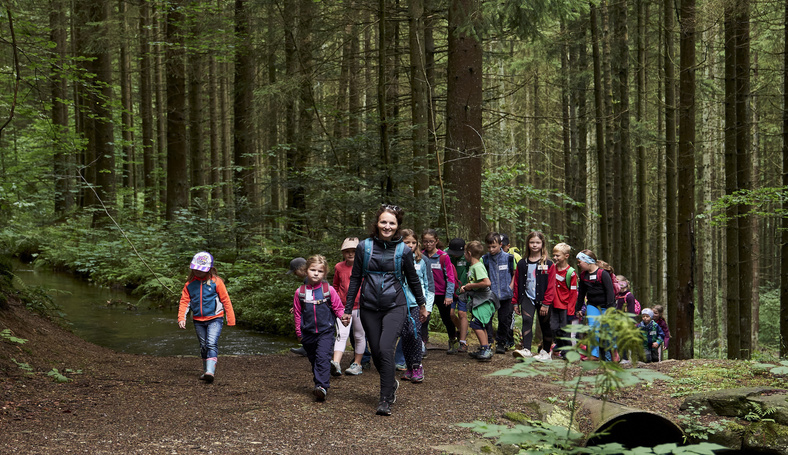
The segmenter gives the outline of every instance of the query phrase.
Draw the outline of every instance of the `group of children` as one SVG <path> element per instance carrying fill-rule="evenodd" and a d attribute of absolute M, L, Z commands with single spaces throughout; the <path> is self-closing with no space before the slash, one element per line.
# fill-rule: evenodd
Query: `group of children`
<path fill-rule="evenodd" d="M 484 237 L 486 245 L 474 240 L 467 243 L 461 238 L 452 239 L 445 251 L 436 231 L 428 228 L 419 239 L 412 230 L 402 229 L 399 234 L 410 249 L 426 302 L 426 318 L 407 286 L 402 286 L 408 302 L 408 315 L 400 332 L 396 363 L 405 368 L 402 379 L 417 383 L 424 381 L 422 360 L 429 337 L 429 319 L 436 305 L 449 337 L 448 354 L 467 354 L 481 362 L 490 361 L 494 354 L 504 354 L 510 350 L 515 358 L 533 357 L 542 361 L 563 357 L 562 348 L 574 342 L 571 326 L 585 322 L 592 326 L 605 309 L 614 308 L 641 316 L 637 326 L 643 331 L 645 362 L 661 361 L 662 350 L 668 348 L 670 333 L 660 305 L 640 310 L 626 277 L 614 274 L 612 268 L 586 249 L 576 255 L 579 273 L 569 263 L 572 248 L 564 242 L 555 245 L 549 258 L 545 237 L 540 231 L 531 232 L 526 239 L 526 255 L 522 257 L 510 247 L 508 236 L 493 232 Z M 349 319 L 343 318 L 351 273 L 359 243 L 358 238 L 345 238 L 340 249 L 343 260 L 335 265 L 332 286 L 326 281 L 329 270 L 327 259 L 320 254 L 299 260 L 293 271 L 304 281 L 295 292 L 293 300 L 295 331 L 312 366 L 315 400 L 324 401 L 330 386 L 330 375 L 342 376 L 341 362 L 348 340 L 354 345 L 354 358 L 344 374 L 357 376 L 363 372 L 366 338 L 359 316 L 358 295 Z M 232 326 L 235 322 L 232 304 L 222 281 L 217 275 L 212 255 L 201 251 L 192 259 L 190 275 L 183 289 L 178 316 L 179 327 L 184 329 L 187 310 L 192 311 L 203 362 L 202 381 L 213 382 L 218 353 L 217 343 L 224 319 Z M 532 354 L 533 328 L 536 319 L 543 337 L 536 354 Z M 514 337 L 515 314 L 522 316 L 521 345 L 516 347 Z M 470 328 L 481 346 L 474 352 L 469 352 L 467 336 Z M 592 359 L 600 357 L 598 347 L 588 353 Z M 493 331 L 493 319 L 497 313 L 497 331 Z"/>

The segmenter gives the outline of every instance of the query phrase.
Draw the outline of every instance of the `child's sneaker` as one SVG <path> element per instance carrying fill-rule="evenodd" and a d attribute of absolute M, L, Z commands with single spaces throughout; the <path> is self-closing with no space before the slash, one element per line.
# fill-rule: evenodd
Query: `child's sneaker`
<path fill-rule="evenodd" d="M 495 353 L 498 354 L 505 354 L 506 352 L 506 346 L 502 344 L 497 344 L 496 346 Z"/>
<path fill-rule="evenodd" d="M 424 378 L 424 372 L 423 367 L 424 366 L 420 365 L 418 367 L 414 368 L 411 372 L 411 376 L 410 380 L 414 383 L 419 383 L 423 382 Z"/>
<path fill-rule="evenodd" d="M 462 354 L 467 354 L 468 352 L 468 348 L 467 343 L 459 343 L 459 347 L 458 348 L 457 353 Z"/>
<path fill-rule="evenodd" d="M 330 361 L 331 367 L 331 375 L 336 376 L 341 376 L 342 374 L 341 365 L 337 362 L 332 360 Z"/>
<path fill-rule="evenodd" d="M 316 401 L 321 401 L 319 402 L 325 401 L 325 400 L 327 393 L 326 389 L 321 386 L 316 386 L 313 392 L 316 398 Z"/>
<path fill-rule="evenodd" d="M 446 352 L 446 354 L 451 355 L 455 355 L 458 351 L 458 342 L 451 340 L 450 339 L 449 344 L 449 348 Z"/>
<path fill-rule="evenodd" d="M 405 371 L 407 370 L 407 366 L 404 364 L 396 364 L 395 367 L 397 371 Z"/>
<path fill-rule="evenodd" d="M 361 365 L 355 362 L 354 362 L 345 370 L 345 374 L 350 375 L 359 375 L 363 373 L 363 369 Z"/>
<path fill-rule="evenodd" d="M 540 361 L 544 362 L 548 362 L 552 360 L 551 354 L 542 349 L 538 355 L 534 356 L 534 359 Z"/>
<path fill-rule="evenodd" d="M 407 369 L 405 373 L 402 377 L 403 380 L 410 381 L 413 379 L 413 370 L 411 369 Z"/>
<path fill-rule="evenodd" d="M 533 355 L 529 349 L 523 349 L 519 350 L 516 350 L 512 351 L 512 353 L 513 357 L 518 358 L 526 358 L 533 357 Z"/>
<path fill-rule="evenodd" d="M 491 348 L 486 348 L 488 349 L 482 349 L 478 354 L 476 357 L 477 360 L 481 362 L 487 362 L 491 361 L 493 356 L 493 352 Z"/>
<path fill-rule="evenodd" d="M 390 416 L 391 414 L 391 409 L 390 405 L 387 401 L 383 400 L 381 400 L 377 408 L 376 413 L 377 415 Z"/>

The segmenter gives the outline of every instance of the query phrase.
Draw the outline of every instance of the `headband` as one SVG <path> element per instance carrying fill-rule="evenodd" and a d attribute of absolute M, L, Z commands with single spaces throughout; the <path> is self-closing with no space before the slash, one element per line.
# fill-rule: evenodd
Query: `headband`
<path fill-rule="evenodd" d="M 585 262 L 589 264 L 593 264 L 597 262 L 596 261 L 588 255 L 584 253 L 581 252 L 577 254 L 576 258 L 581 261 Z"/>

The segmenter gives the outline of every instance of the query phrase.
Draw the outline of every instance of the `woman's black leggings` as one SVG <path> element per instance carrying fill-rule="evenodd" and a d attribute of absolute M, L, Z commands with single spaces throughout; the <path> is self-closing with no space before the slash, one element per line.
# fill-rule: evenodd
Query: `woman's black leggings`
<path fill-rule="evenodd" d="M 393 397 L 395 381 L 395 363 L 394 358 L 397 339 L 407 316 L 407 305 L 401 305 L 386 311 L 377 311 L 361 309 L 360 315 L 374 363 L 380 375 L 380 401 L 386 400 L 390 402 Z"/>

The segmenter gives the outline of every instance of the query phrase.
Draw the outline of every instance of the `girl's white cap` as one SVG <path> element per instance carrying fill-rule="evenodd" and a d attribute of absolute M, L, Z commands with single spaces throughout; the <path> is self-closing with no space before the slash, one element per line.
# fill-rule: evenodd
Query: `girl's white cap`
<path fill-rule="evenodd" d="M 203 251 L 196 254 L 193 258 L 190 265 L 190 269 L 206 272 L 210 271 L 210 270 L 213 265 L 213 258 L 211 254 L 207 252 Z"/>

